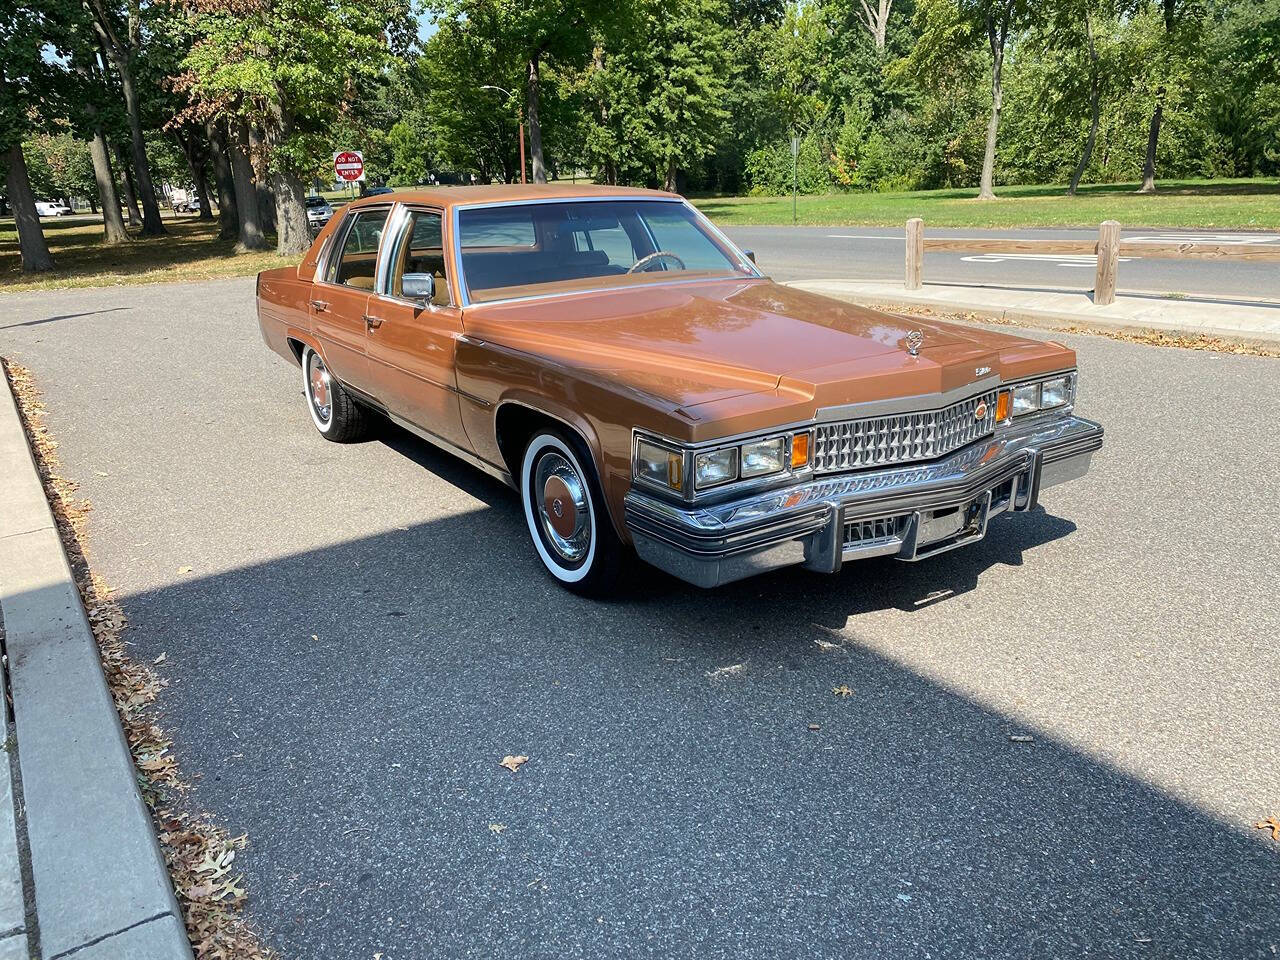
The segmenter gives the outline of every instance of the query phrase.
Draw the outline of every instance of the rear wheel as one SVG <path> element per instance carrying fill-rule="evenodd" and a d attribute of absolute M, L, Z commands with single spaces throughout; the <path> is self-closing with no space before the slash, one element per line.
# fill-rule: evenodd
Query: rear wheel
<path fill-rule="evenodd" d="M 584 445 L 576 438 L 553 428 L 537 431 L 527 445 L 522 461 L 520 475 L 521 496 L 531 537 L 545 568 L 562 586 L 579 593 L 598 596 L 612 591 L 620 566 L 622 547 L 609 519 L 600 487 Z"/>
<path fill-rule="evenodd" d="M 301 358 L 304 380 L 304 389 L 310 414 L 314 424 L 323 437 L 336 442 L 349 442 L 360 438 L 366 432 L 367 420 L 366 412 L 354 400 L 327 368 L 322 357 L 311 348 L 305 347 Z"/>

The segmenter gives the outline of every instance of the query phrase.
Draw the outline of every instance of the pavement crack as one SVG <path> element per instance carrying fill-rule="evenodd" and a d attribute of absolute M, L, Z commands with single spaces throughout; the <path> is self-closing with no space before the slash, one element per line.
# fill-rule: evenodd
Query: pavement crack
<path fill-rule="evenodd" d="M 172 911 L 163 911 L 154 915 L 135 922 L 112 932 L 105 934 L 50 957 L 46 960 L 57 960 L 74 955 L 80 951 L 137 928 L 165 917 L 173 916 Z"/>

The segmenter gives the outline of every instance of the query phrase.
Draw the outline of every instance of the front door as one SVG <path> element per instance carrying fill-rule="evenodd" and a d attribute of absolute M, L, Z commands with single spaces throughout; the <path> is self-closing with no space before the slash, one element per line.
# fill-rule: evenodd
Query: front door
<path fill-rule="evenodd" d="M 471 448 L 462 426 L 454 365 L 456 337 L 462 332 L 461 312 L 452 301 L 442 233 L 442 217 L 439 210 L 409 208 L 402 219 L 389 248 L 384 291 L 371 297 L 367 306 L 367 351 L 377 396 L 390 411 L 422 429 L 466 450 Z M 404 276 L 431 275 L 436 290 L 429 301 L 414 300 L 404 294 Z"/>
<path fill-rule="evenodd" d="M 312 286 L 310 309 L 312 329 L 320 343 L 330 370 L 341 381 L 366 393 L 370 392 L 371 373 L 366 350 L 366 311 L 374 286 L 379 244 L 391 208 L 381 207 L 361 210 L 349 215 L 351 221 L 339 228 L 340 234 L 333 254 L 328 257 L 323 274 Z"/>

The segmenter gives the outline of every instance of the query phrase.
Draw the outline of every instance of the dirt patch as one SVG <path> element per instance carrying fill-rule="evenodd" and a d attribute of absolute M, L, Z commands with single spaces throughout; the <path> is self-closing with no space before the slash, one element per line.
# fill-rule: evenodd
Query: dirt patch
<path fill-rule="evenodd" d="M 186 802 L 189 788 L 172 753 L 172 744 L 156 718 L 155 700 L 167 682 L 150 665 L 130 659 L 123 636 L 127 625 L 122 608 L 113 596 L 113 589 L 92 571 L 86 556 L 86 531 L 92 505 L 77 495 L 77 483 L 62 474 L 56 444 L 44 426 L 44 407 L 29 370 L 4 360 L 4 365 L 70 565 L 101 654 L 103 669 L 132 754 L 142 795 L 149 809 L 168 866 L 195 956 L 200 960 L 276 960 L 277 954 L 264 945 L 242 915 L 246 897 L 234 859 L 247 843 L 247 835 L 233 836 L 206 814 L 191 810 Z"/>

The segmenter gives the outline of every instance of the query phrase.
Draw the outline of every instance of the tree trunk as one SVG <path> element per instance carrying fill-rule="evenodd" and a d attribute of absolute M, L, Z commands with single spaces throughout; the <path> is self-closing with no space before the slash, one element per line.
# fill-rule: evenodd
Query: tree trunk
<path fill-rule="evenodd" d="M 249 155 L 254 173 L 254 181 L 259 211 L 260 222 L 265 233 L 276 230 L 276 203 L 268 172 L 267 149 L 263 132 L 255 123 L 248 126 Z"/>
<path fill-rule="evenodd" d="M 1143 183 L 1138 193 L 1155 193 L 1155 165 L 1157 145 L 1162 121 L 1162 114 L 1163 104 L 1162 99 L 1158 101 L 1152 115 L 1144 166 Z M 1161 91 L 1161 99 L 1163 95 L 1163 91 Z"/>
<path fill-rule="evenodd" d="M 196 195 L 199 207 L 198 219 L 205 220 L 213 219 L 209 196 L 209 185 L 205 170 L 206 154 L 199 140 L 199 128 L 186 127 L 175 131 L 175 138 L 186 160 Z"/>
<path fill-rule="evenodd" d="M 892 0 L 877 0 L 877 5 L 875 11 L 871 8 L 866 0 L 859 0 L 862 12 L 861 18 L 873 40 L 878 54 L 883 56 L 886 44 L 887 27 L 892 5 Z"/>
<path fill-rule="evenodd" d="M 136 179 L 138 196 L 142 209 L 142 236 L 162 236 L 166 231 L 162 221 L 146 153 L 139 106 L 131 74 L 131 63 L 123 62 L 119 68 L 130 132 L 134 173 Z"/>
<path fill-rule="evenodd" d="M 233 123 L 232 134 L 228 141 L 228 149 L 233 177 L 238 218 L 238 234 L 237 251 L 259 250 L 266 249 L 267 245 L 262 226 L 253 175 L 253 170 L 248 157 L 248 124 L 243 120 L 238 120 Z"/>
<path fill-rule="evenodd" d="M 665 178 L 664 189 L 669 192 L 676 192 L 677 180 L 677 163 L 675 158 L 671 157 L 668 161 Z"/>
<path fill-rule="evenodd" d="M 35 206 L 35 202 L 21 145 L 17 144 L 10 148 L 6 154 L 7 174 L 6 179 L 8 200 L 14 215 L 18 236 L 22 270 L 26 272 L 37 272 L 54 270 L 54 264 L 43 235 L 43 231 Z"/>
<path fill-rule="evenodd" d="M 96 129 L 90 144 L 90 151 L 96 183 L 103 214 L 104 230 L 103 244 L 111 246 L 130 242 L 130 237 L 124 224 L 120 205 L 106 141 L 101 129 Z"/>
<path fill-rule="evenodd" d="M 1084 22 L 1091 65 L 1090 89 L 1091 118 L 1089 132 L 1077 167 L 1073 175 L 1067 193 L 1072 196 L 1076 195 L 1079 184 L 1091 160 L 1091 156 L 1096 142 L 1100 117 L 1100 81 L 1097 51 L 1087 9 L 1084 15 Z"/>
<path fill-rule="evenodd" d="M 234 181 L 226 150 L 226 139 L 222 128 L 213 120 L 205 122 L 218 197 L 219 219 L 219 238 L 224 240 L 235 238 L 239 231 L 236 199 Z"/>
<path fill-rule="evenodd" d="M 278 171 L 271 176 L 276 208 L 277 253 L 283 256 L 300 255 L 308 250 L 312 242 L 304 200 L 305 190 L 301 179 L 295 175 Z"/>
<path fill-rule="evenodd" d="M 993 62 L 992 71 L 992 94 L 993 100 L 989 119 L 981 178 L 979 199 L 995 199 L 993 188 L 995 154 L 1002 101 L 1002 72 L 1006 24 L 997 25 L 993 17 L 988 19 L 988 35 Z"/>
<path fill-rule="evenodd" d="M 116 157 L 121 169 L 121 187 L 124 194 L 128 217 L 128 226 L 133 227 L 140 226 L 142 219 L 142 215 L 138 205 L 131 169 L 127 156 L 122 147 L 115 144 Z"/>
<path fill-rule="evenodd" d="M 540 124 L 538 116 L 539 100 L 539 56 L 536 52 L 528 62 L 527 92 L 528 96 L 527 115 L 529 129 L 530 151 L 533 182 L 543 184 L 547 183 L 543 154 Z"/>

